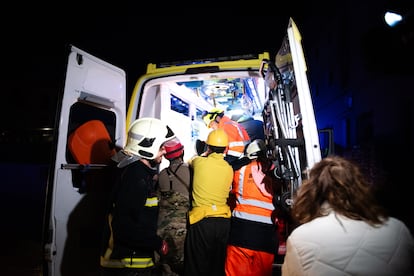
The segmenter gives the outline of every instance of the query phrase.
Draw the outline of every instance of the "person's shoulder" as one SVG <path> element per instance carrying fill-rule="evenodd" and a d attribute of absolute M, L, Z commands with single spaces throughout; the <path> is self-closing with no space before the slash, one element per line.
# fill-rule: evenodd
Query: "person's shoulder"
<path fill-rule="evenodd" d="M 188 162 L 184 162 L 180 165 L 179 169 L 183 168 L 186 169 L 190 168 L 190 164 Z"/>
<path fill-rule="evenodd" d="M 256 119 L 252 119 L 252 122 L 258 125 L 262 125 L 265 123 L 263 121 Z"/>
<path fill-rule="evenodd" d="M 147 166 L 144 164 L 139 160 L 136 160 L 132 162 L 121 168 L 121 170 L 130 171 L 136 171 L 134 172 L 140 171 L 138 172 L 146 171 Z"/>
<path fill-rule="evenodd" d="M 401 220 L 398 218 L 391 216 L 390 216 L 385 220 L 391 223 L 400 224 L 404 224 L 405 226 L 405 223 Z"/>
<path fill-rule="evenodd" d="M 395 217 L 388 217 L 388 219 L 384 222 L 384 226 L 385 225 L 389 227 L 397 228 L 399 230 L 397 231 L 402 231 L 407 232 L 411 235 L 412 235 L 411 231 L 405 223 L 401 220 Z"/>
<path fill-rule="evenodd" d="M 329 226 L 338 222 L 333 220 L 336 216 L 334 212 L 330 212 L 328 215 L 322 216 L 315 218 L 308 222 L 301 224 L 295 228 L 292 232 L 292 234 L 297 235 L 303 235 L 305 236 L 315 231 L 320 228 L 322 228 L 331 227 Z"/>
<path fill-rule="evenodd" d="M 167 175 L 168 173 L 168 167 L 163 168 L 159 173 L 159 176 Z"/>
<path fill-rule="evenodd" d="M 190 171 L 191 167 L 187 162 L 183 162 L 174 168 L 176 169 L 172 171 L 176 171 L 177 173 L 181 173 L 185 172 L 183 173 Z"/>
<path fill-rule="evenodd" d="M 198 159 L 203 158 L 204 158 L 204 156 L 196 155 L 192 156 L 187 162 L 184 162 L 191 166 L 192 162 L 193 162 Z"/>

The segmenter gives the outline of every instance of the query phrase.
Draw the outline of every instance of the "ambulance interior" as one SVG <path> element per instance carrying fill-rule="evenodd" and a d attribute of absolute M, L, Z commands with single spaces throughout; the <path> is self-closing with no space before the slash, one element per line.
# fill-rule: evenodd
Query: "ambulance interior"
<path fill-rule="evenodd" d="M 228 75 L 222 77 L 217 75 L 206 75 L 204 79 L 197 74 L 197 79 L 191 77 L 184 79 L 176 77 L 160 83 L 147 84 L 147 89 L 144 89 L 143 101 L 149 103 L 141 105 L 140 117 L 149 116 L 155 116 L 166 122 L 171 128 L 184 146 L 185 150 L 184 160 L 187 160 L 197 154 L 195 144 L 197 139 L 205 141 L 211 129 L 208 129 L 203 121 L 202 116 L 203 111 L 208 111 L 214 107 L 221 108 L 226 113 L 224 114 L 236 121 L 243 116 L 250 116 L 263 121 L 262 112 L 265 101 L 265 86 L 263 78 L 258 74 L 256 75 L 252 74 L 248 75 L 244 72 L 236 72 L 230 77 Z M 156 101 L 161 102 L 159 110 L 154 110 Z M 168 165 L 168 161 L 164 160 L 160 167 L 162 168 Z M 152 93 L 156 91 L 161 93 Z"/>

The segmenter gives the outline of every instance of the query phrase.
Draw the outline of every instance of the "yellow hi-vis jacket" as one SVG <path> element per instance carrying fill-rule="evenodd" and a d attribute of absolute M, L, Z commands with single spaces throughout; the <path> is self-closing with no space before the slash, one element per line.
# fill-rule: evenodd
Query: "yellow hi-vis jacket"
<path fill-rule="evenodd" d="M 193 198 L 192 203 L 192 210 L 189 211 L 189 223 L 193 224 L 206 217 L 220 217 L 231 218 L 231 213 L 230 208 L 227 204 L 227 199 L 230 191 L 233 178 L 233 169 L 224 159 L 224 155 L 219 153 L 212 153 L 205 157 L 197 156 L 191 160 L 190 164 L 193 169 L 193 187 L 192 194 Z"/>
<path fill-rule="evenodd" d="M 227 205 L 220 206 L 212 205 L 211 206 L 207 206 L 193 207 L 191 211 L 189 211 L 189 223 L 192 224 L 196 223 L 204 218 L 209 217 L 219 217 L 230 218 L 231 214 L 230 207 Z"/>

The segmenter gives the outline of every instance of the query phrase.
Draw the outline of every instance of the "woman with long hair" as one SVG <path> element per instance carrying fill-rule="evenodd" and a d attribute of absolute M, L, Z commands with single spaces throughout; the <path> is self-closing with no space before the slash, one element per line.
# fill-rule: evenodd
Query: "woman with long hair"
<path fill-rule="evenodd" d="M 299 226 L 292 231 L 287 240 L 287 250 L 282 269 L 282 275 L 406 275 L 413 275 L 414 253 L 414 243 L 412 235 L 407 227 L 402 221 L 387 215 L 386 211 L 377 202 L 370 183 L 364 176 L 358 166 L 350 161 L 338 156 L 329 156 L 314 165 L 309 174 L 309 178 L 305 180 L 297 192 L 292 209 L 292 218 L 298 222 Z"/>

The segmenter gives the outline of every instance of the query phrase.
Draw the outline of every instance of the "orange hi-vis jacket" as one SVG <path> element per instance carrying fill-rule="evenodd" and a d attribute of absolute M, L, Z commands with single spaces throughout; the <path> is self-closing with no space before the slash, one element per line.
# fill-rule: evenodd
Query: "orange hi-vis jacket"
<path fill-rule="evenodd" d="M 262 182 L 264 175 L 261 171 L 259 163 L 255 160 L 252 160 L 251 163 L 234 172 L 234 177 L 233 181 L 232 192 L 236 195 L 237 203 L 231 215 L 235 217 L 251 221 L 259 222 L 268 224 L 272 224 L 271 214 L 275 207 L 272 202 L 273 196 L 265 191 Z"/>
<path fill-rule="evenodd" d="M 224 130 L 228 136 L 229 143 L 227 152 L 225 154 L 230 155 L 237 157 L 241 157 L 243 155 L 245 146 L 250 142 L 250 138 L 246 130 L 240 125 L 236 122 L 232 121 L 228 116 L 223 116 L 220 120 L 218 124 L 218 128 L 220 128 Z"/>

